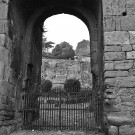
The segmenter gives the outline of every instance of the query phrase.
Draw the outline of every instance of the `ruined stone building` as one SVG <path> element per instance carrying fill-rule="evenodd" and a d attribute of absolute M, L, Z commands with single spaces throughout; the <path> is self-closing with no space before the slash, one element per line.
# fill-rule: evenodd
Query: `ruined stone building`
<path fill-rule="evenodd" d="M 64 13 L 73 15 L 81 19 L 85 23 L 88 28 L 90 36 L 90 45 L 91 69 L 93 76 L 93 87 L 99 95 L 99 96 L 103 98 L 104 93 L 108 92 L 115 95 L 116 107 L 126 114 L 126 115 L 135 117 L 135 0 L 0 0 L 0 127 L 4 126 L 7 127 L 9 132 L 10 132 L 21 127 L 22 121 L 21 108 L 22 100 L 21 96 L 23 92 L 37 89 L 38 85 L 40 84 L 41 74 L 42 52 L 42 36 L 44 20 L 53 15 Z M 101 108 L 103 108 L 103 104 L 101 104 Z M 108 87 L 105 89 L 105 84 Z M 27 82 L 29 79 L 29 85 Z"/>

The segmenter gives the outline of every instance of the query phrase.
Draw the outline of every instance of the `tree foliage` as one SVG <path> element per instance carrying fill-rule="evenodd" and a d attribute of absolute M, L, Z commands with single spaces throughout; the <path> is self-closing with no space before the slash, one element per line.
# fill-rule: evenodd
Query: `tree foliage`
<path fill-rule="evenodd" d="M 47 31 L 45 27 L 43 28 L 44 30 L 43 31 L 42 44 L 42 53 L 46 53 L 47 54 L 49 49 L 52 48 L 53 48 L 53 46 L 54 42 L 50 41 L 47 41 L 47 37 L 44 36 L 44 35 Z"/>
<path fill-rule="evenodd" d="M 52 51 L 52 55 L 55 57 L 53 58 L 60 59 L 74 59 L 75 51 L 73 49 L 72 45 L 71 45 L 67 42 L 63 41 L 65 42 L 61 42 L 61 43 L 56 45 L 54 49 Z"/>
<path fill-rule="evenodd" d="M 54 42 L 50 41 L 47 41 L 46 38 L 43 38 L 42 43 L 42 48 L 43 52 L 48 53 L 48 49 L 53 48 L 53 46 Z"/>
<path fill-rule="evenodd" d="M 78 42 L 76 49 L 76 55 L 89 55 L 90 53 L 90 41 L 88 40 L 84 40 L 86 39 L 82 40 L 81 42 Z"/>

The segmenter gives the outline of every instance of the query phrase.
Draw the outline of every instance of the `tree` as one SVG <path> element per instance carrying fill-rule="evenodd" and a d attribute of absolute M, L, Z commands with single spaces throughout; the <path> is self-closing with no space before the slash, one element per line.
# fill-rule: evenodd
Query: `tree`
<path fill-rule="evenodd" d="M 83 40 L 77 44 L 76 51 L 76 55 L 79 56 L 77 55 L 85 56 L 90 54 L 90 41 L 88 40 L 84 40 L 86 39 Z"/>
<path fill-rule="evenodd" d="M 53 45 L 51 45 L 55 43 L 51 41 L 46 41 L 46 38 L 43 38 L 42 45 L 42 52 L 48 53 L 48 50 L 51 48 L 53 48 Z"/>
<path fill-rule="evenodd" d="M 73 49 L 72 45 L 71 45 L 68 43 L 64 41 L 65 42 L 61 42 L 61 43 L 56 45 L 54 49 L 52 51 L 52 55 L 57 59 L 74 59 L 75 51 Z"/>
<path fill-rule="evenodd" d="M 42 53 L 46 53 L 47 54 L 49 49 L 52 48 L 53 48 L 53 46 L 54 42 L 50 41 L 47 41 L 47 39 L 44 35 L 44 33 L 48 32 L 47 31 L 45 27 L 43 28 L 44 30 L 43 31 L 42 44 Z"/>

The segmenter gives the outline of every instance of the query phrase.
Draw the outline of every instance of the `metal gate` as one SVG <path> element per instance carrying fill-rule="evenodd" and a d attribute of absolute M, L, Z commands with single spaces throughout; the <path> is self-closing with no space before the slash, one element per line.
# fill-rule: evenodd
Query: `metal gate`
<path fill-rule="evenodd" d="M 95 98 L 93 93 L 91 89 L 86 89 L 80 92 L 72 92 L 68 93 L 60 90 L 58 88 L 46 93 L 37 93 L 33 94 L 29 93 L 25 93 L 23 96 L 23 124 L 23 129 L 28 129 L 33 130 L 31 129 L 44 130 L 93 130 L 98 127 L 96 127 L 96 123 L 97 113 L 95 113 L 98 103 L 96 106 Z"/>

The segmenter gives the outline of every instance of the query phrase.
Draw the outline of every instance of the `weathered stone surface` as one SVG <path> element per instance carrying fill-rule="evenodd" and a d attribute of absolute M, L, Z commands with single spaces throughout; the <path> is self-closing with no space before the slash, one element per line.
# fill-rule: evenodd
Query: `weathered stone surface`
<path fill-rule="evenodd" d="M 122 87 L 127 88 L 125 87 L 130 88 L 135 87 L 135 76 L 130 76 L 128 77 L 121 77 L 113 78 L 109 78 L 105 79 L 106 84 L 110 85 L 111 86 L 115 86 L 116 84 L 120 87 Z"/>
<path fill-rule="evenodd" d="M 5 34 L 0 34 L 0 46 L 4 46 L 6 48 L 10 51 L 12 51 L 13 47 L 12 49 L 13 46 L 12 45 L 12 40 Z"/>
<path fill-rule="evenodd" d="M 105 70 L 113 70 L 114 68 L 114 63 L 112 62 L 106 62 L 105 65 Z"/>
<path fill-rule="evenodd" d="M 129 59 L 135 59 L 135 51 L 130 51 L 132 52 L 127 52 L 126 54 L 126 58 Z"/>
<path fill-rule="evenodd" d="M 130 37 L 130 44 L 135 44 L 135 31 L 129 31 Z"/>
<path fill-rule="evenodd" d="M 8 21 L 6 20 L 0 20 L 0 33 L 4 34 L 2 33 L 8 33 Z"/>
<path fill-rule="evenodd" d="M 122 71 L 124 69 L 125 70 L 129 69 L 133 67 L 133 60 L 126 60 L 122 61 L 115 61 L 114 64 L 114 69 L 119 70 L 121 69 Z"/>
<path fill-rule="evenodd" d="M 11 53 L 5 48 L 2 46 L 0 46 L 0 61 L 6 64 L 6 65 L 10 65 L 10 64 L 11 60 L 10 62 L 11 57 Z"/>
<path fill-rule="evenodd" d="M 135 50 L 135 45 L 132 45 L 133 50 Z"/>
<path fill-rule="evenodd" d="M 98 50 L 97 45 L 97 41 L 91 41 L 90 44 L 91 44 L 90 47 L 90 51 L 91 55 L 95 52 L 97 52 L 97 48 Z"/>
<path fill-rule="evenodd" d="M 8 11 L 8 5 L 6 4 L 0 4 L 0 19 L 4 19 L 2 20 L 7 19 Z"/>
<path fill-rule="evenodd" d="M 124 96 L 128 97 L 126 96 L 132 96 L 130 95 L 134 96 L 135 95 L 135 91 L 134 88 L 119 88 L 118 92 L 117 90 L 117 95 L 121 97 Z"/>
<path fill-rule="evenodd" d="M 104 30 L 107 31 L 114 31 L 115 29 L 115 17 L 111 16 L 104 16 L 103 20 Z"/>
<path fill-rule="evenodd" d="M 129 44 L 129 33 L 124 31 L 114 31 L 112 32 L 106 32 L 104 33 L 105 43 L 106 45 L 119 44 Z"/>
<path fill-rule="evenodd" d="M 5 34 L 0 34 L 0 46 L 4 46 L 5 42 Z"/>
<path fill-rule="evenodd" d="M 128 71 L 106 71 L 105 73 L 105 77 L 115 77 L 128 76 Z"/>
<path fill-rule="evenodd" d="M 124 102 L 132 102 L 133 100 L 131 95 L 129 96 L 125 95 L 127 96 L 121 96 L 121 101 Z"/>
<path fill-rule="evenodd" d="M 135 76 L 135 69 L 129 69 L 129 76 Z"/>
<path fill-rule="evenodd" d="M 7 66 L 6 65 L 5 72 L 7 68 L 7 73 L 5 73 L 4 79 L 10 81 L 8 82 L 15 85 L 17 80 L 16 81 L 17 77 L 16 79 L 16 73 L 15 72 L 11 67 Z"/>
<path fill-rule="evenodd" d="M 59 84 L 63 86 L 64 82 L 68 79 L 73 78 L 79 79 L 80 81 L 81 82 L 85 82 L 80 84 L 83 84 L 80 86 L 84 87 L 88 86 L 91 87 L 92 81 L 92 77 L 91 73 L 90 62 L 77 61 L 69 60 L 62 60 L 50 59 L 52 60 L 48 59 L 43 59 L 42 62 L 43 64 L 41 70 L 41 75 L 44 79 L 48 79 L 52 81 L 54 85 L 53 86 L 53 87 Z M 12 78 L 15 78 L 14 75 Z M 14 79 L 10 79 L 12 80 Z M 88 81 L 89 80 L 91 81 Z"/>
<path fill-rule="evenodd" d="M 0 135 L 8 135 L 8 133 L 6 127 L 1 127 L 0 130 Z"/>
<path fill-rule="evenodd" d="M 127 31 L 125 30 L 130 31 L 134 31 L 135 29 L 135 15 L 128 15 L 126 16 L 122 16 L 121 19 L 121 30 Z"/>
<path fill-rule="evenodd" d="M 127 10 L 125 8 L 126 2 L 126 0 L 114 0 L 116 1 L 108 0 L 103 0 L 103 8 L 104 6 L 103 10 L 103 14 L 106 15 L 120 15 Z"/>
<path fill-rule="evenodd" d="M 130 45 L 122 45 L 122 50 L 123 52 L 132 51 L 132 46 Z"/>
<path fill-rule="evenodd" d="M 121 60 L 125 59 L 125 53 L 123 52 L 107 52 L 103 55 L 105 55 L 105 60 L 110 60 L 108 61 L 115 60 Z"/>
<path fill-rule="evenodd" d="M 0 62 L 0 80 L 3 80 L 4 78 L 4 72 L 5 64 L 2 62 Z"/>
<path fill-rule="evenodd" d="M 120 31 L 121 29 L 121 23 L 120 16 L 115 16 L 116 28 L 117 31 Z"/>
<path fill-rule="evenodd" d="M 0 94 L 4 95 L 8 95 L 7 94 L 9 91 L 9 83 L 5 81 L 0 81 Z"/>
<path fill-rule="evenodd" d="M 134 105 L 134 103 L 132 102 L 122 102 L 121 105 L 128 106 L 129 107 L 133 107 Z"/>
<path fill-rule="evenodd" d="M 121 46 L 119 45 L 120 46 L 116 45 L 111 45 L 113 46 L 105 46 L 105 50 L 104 48 L 105 52 L 117 52 L 121 51 Z"/>
<path fill-rule="evenodd" d="M 135 1 L 133 0 L 127 0 L 126 4 L 127 14 L 133 15 L 134 13 L 135 15 Z"/>

